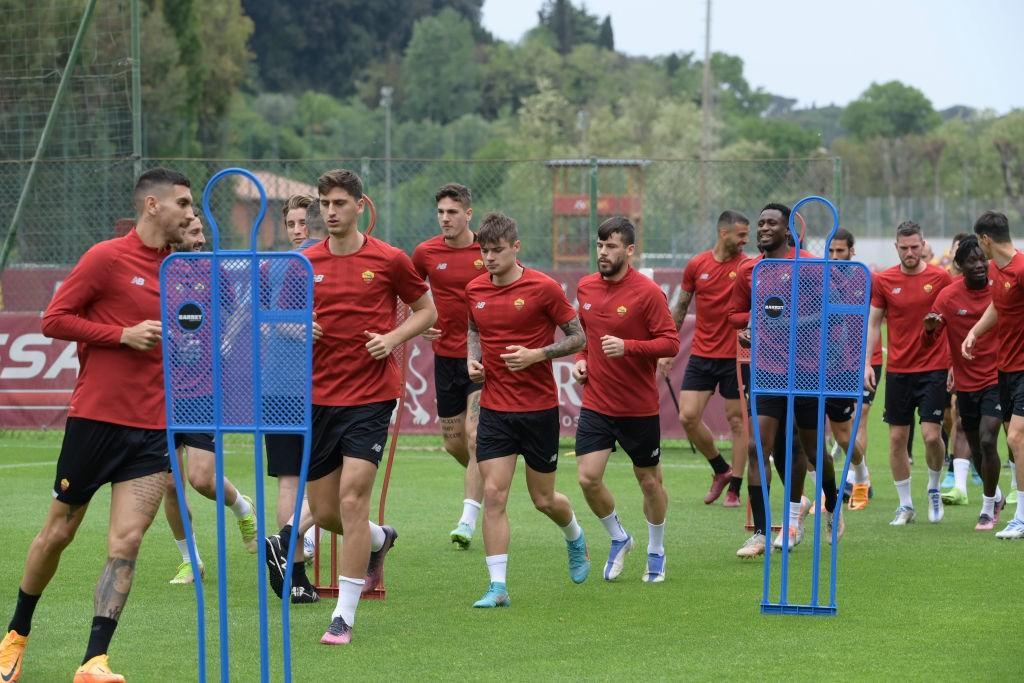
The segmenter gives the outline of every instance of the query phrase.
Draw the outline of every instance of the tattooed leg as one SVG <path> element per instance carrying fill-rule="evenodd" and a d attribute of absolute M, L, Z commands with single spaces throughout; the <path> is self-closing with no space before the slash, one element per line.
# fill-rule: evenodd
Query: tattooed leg
<path fill-rule="evenodd" d="M 465 412 L 456 416 L 439 418 L 445 450 L 450 454 L 465 468 L 468 461 L 469 453 L 466 447 L 465 438 L 465 433 L 463 428 L 465 417 Z"/>
<path fill-rule="evenodd" d="M 468 396 L 468 405 L 465 420 L 465 441 L 468 453 L 468 462 L 464 485 L 464 494 L 466 499 L 482 502 L 483 498 L 483 480 L 480 474 L 476 456 L 476 441 L 479 418 L 480 404 L 480 391 L 476 391 Z"/>
<path fill-rule="evenodd" d="M 132 559 L 109 557 L 97 585 L 94 598 L 94 615 L 115 620 L 119 619 L 130 590 L 134 576 L 136 560 Z"/>

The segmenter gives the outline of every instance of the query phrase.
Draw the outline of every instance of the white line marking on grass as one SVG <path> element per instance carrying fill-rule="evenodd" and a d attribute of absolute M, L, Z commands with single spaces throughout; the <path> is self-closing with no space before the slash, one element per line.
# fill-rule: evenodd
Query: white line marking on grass
<path fill-rule="evenodd" d="M 57 464 L 57 461 L 47 461 L 43 462 L 23 463 L 0 464 L 0 469 L 12 469 L 26 467 L 49 466 L 53 466 Z"/>

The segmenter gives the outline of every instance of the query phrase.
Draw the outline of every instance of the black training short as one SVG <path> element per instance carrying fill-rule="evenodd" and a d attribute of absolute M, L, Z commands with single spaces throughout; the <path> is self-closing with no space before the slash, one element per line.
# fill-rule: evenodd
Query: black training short
<path fill-rule="evenodd" d="M 876 384 L 875 389 L 870 389 L 865 385 L 863 393 L 863 405 L 871 406 L 875 398 L 878 384 L 882 379 L 882 374 L 883 366 L 879 364 L 871 366 L 873 370 Z"/>
<path fill-rule="evenodd" d="M 378 466 L 387 440 L 390 423 L 397 401 L 393 399 L 356 406 L 312 406 L 312 441 L 308 480 L 313 481 L 328 475 L 342 465 L 343 456 L 351 457 L 369 461 Z"/>
<path fill-rule="evenodd" d="M 1024 416 L 1024 371 L 1008 372 L 999 371 L 998 375 L 1000 398 L 1004 419 L 1009 420 L 1010 415 Z"/>
<path fill-rule="evenodd" d="M 472 382 L 468 375 L 467 362 L 466 358 L 453 358 L 441 356 L 435 356 L 434 363 L 434 380 L 436 393 L 437 411 L 438 418 L 448 418 L 457 416 L 466 411 L 469 394 L 482 390 L 482 384 Z"/>
<path fill-rule="evenodd" d="M 267 474 L 272 477 L 287 476 L 299 476 L 303 449 L 303 436 L 294 434 L 271 434 L 267 433 L 264 439 L 267 458 Z"/>
<path fill-rule="evenodd" d="M 214 437 L 212 433 L 187 433 L 180 432 L 174 434 L 175 449 L 185 446 L 207 451 L 211 453 L 215 452 Z"/>
<path fill-rule="evenodd" d="M 53 495 L 58 501 L 71 505 L 83 505 L 89 502 L 97 490 L 106 483 L 124 482 L 169 470 L 167 432 L 162 429 L 150 429 L 131 427 L 79 417 L 68 417 L 61 450 L 57 464 Z"/>
<path fill-rule="evenodd" d="M 818 429 L 818 422 L 817 416 L 818 404 L 817 398 L 799 396 L 794 398 L 794 416 L 797 427 L 801 429 Z M 768 417 L 776 419 L 780 424 L 786 425 L 787 397 L 780 395 L 762 395 L 757 396 L 757 409 L 758 417 Z"/>
<path fill-rule="evenodd" d="M 477 462 L 511 455 L 522 454 L 528 467 L 536 472 L 549 473 L 556 471 L 558 458 L 559 416 L 557 407 L 545 410 L 524 412 L 508 412 L 492 410 L 481 407 L 477 435 Z"/>
<path fill-rule="evenodd" d="M 686 367 L 681 387 L 681 391 L 708 391 L 713 392 L 717 389 L 723 398 L 731 400 L 739 399 L 739 391 L 736 373 L 736 359 L 709 358 L 691 355 Z"/>
<path fill-rule="evenodd" d="M 831 423 L 843 423 L 852 420 L 856 409 L 856 400 L 847 398 L 833 398 L 826 398 L 825 409 L 826 415 Z"/>
<path fill-rule="evenodd" d="M 580 412 L 576 435 L 575 451 L 577 456 L 610 449 L 615 452 L 617 443 L 622 446 L 635 467 L 654 467 L 660 463 L 660 416 L 623 417 L 609 416 L 584 408 Z"/>
<path fill-rule="evenodd" d="M 886 372 L 885 408 L 882 421 L 894 426 L 908 426 L 913 422 L 915 408 L 918 412 L 920 422 L 942 423 L 948 393 L 946 387 L 948 373 L 945 369 L 912 373 L 902 373 Z"/>
<path fill-rule="evenodd" d="M 966 431 L 973 432 L 979 429 L 982 417 L 992 417 L 1002 421 L 1004 414 L 1001 407 L 999 385 L 992 385 L 976 391 L 960 391 L 956 392 L 957 400 L 957 408 L 962 427 Z"/>

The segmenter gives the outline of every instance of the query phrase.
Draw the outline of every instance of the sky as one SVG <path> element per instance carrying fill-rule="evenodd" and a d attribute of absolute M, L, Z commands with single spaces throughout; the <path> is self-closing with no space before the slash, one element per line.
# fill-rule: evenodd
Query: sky
<path fill-rule="evenodd" d="M 1024 0 L 712 0 L 711 50 L 740 56 L 745 62 L 744 74 L 751 85 L 781 96 L 798 99 L 798 106 L 844 105 L 859 96 L 872 82 L 898 80 L 922 90 L 938 110 L 958 104 L 1005 113 L 1024 104 Z M 677 52 L 694 52 L 699 59 L 703 55 L 705 0 L 585 0 L 588 11 L 601 17 L 611 15 L 616 49 L 629 55 L 654 56 Z M 484 0 L 482 25 L 498 38 L 514 42 L 537 23 L 537 12 L 544 0 Z"/>

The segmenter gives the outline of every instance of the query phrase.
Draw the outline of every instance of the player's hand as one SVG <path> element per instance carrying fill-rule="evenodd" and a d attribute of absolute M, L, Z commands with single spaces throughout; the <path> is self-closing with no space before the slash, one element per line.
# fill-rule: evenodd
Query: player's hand
<path fill-rule="evenodd" d="M 961 345 L 961 353 L 964 358 L 970 360 L 974 360 L 973 350 L 976 344 L 976 337 L 972 331 L 969 331 Z"/>
<path fill-rule="evenodd" d="M 927 333 L 932 333 L 938 328 L 942 321 L 942 317 L 939 313 L 933 312 L 929 312 L 925 317 L 923 321 L 924 328 Z"/>
<path fill-rule="evenodd" d="M 467 368 L 469 379 L 475 383 L 484 383 L 485 379 L 485 373 L 483 363 L 471 359 L 467 361 Z"/>
<path fill-rule="evenodd" d="M 623 357 L 625 354 L 625 347 L 624 340 L 610 335 L 605 335 L 601 337 L 602 349 L 606 356 L 612 358 Z"/>
<path fill-rule="evenodd" d="M 948 372 L 947 377 L 946 388 L 948 393 L 953 393 L 954 381 L 954 372 L 952 368 Z"/>
<path fill-rule="evenodd" d="M 500 357 L 505 363 L 509 370 L 514 372 L 524 370 L 533 364 L 538 361 L 534 350 L 518 345 L 510 345 L 505 347 L 510 353 L 501 354 Z"/>
<path fill-rule="evenodd" d="M 737 338 L 739 343 L 742 348 L 751 348 L 751 332 L 749 328 L 745 328 L 737 333 Z"/>
<path fill-rule="evenodd" d="M 313 343 L 318 342 L 323 336 L 323 331 L 321 326 L 316 322 L 317 316 L 314 311 L 312 314 L 312 333 Z"/>
<path fill-rule="evenodd" d="M 136 325 L 128 328 L 123 328 L 120 343 L 136 350 L 143 351 L 151 350 L 160 342 L 161 338 L 162 325 L 160 321 L 152 320 L 144 320 Z"/>
<path fill-rule="evenodd" d="M 579 360 L 575 362 L 572 371 L 572 376 L 575 381 L 580 384 L 585 384 L 588 378 L 587 371 L 587 360 Z"/>
<path fill-rule="evenodd" d="M 864 372 L 864 383 L 866 388 L 870 391 L 874 391 L 876 387 L 877 378 L 875 377 L 874 368 L 866 364 Z"/>
<path fill-rule="evenodd" d="M 657 362 L 657 370 L 665 377 L 669 377 L 670 374 L 674 365 L 674 358 L 659 358 Z"/>
<path fill-rule="evenodd" d="M 442 331 L 437 328 L 431 327 L 426 330 L 419 335 L 426 340 L 432 342 L 437 340 L 442 336 Z"/>
<path fill-rule="evenodd" d="M 364 331 L 364 335 L 370 340 L 365 345 L 370 354 L 374 359 L 379 360 L 385 359 L 391 352 L 395 345 L 388 335 L 368 331 Z"/>

